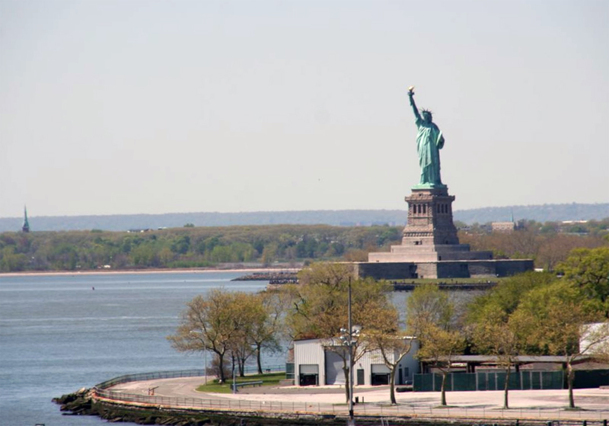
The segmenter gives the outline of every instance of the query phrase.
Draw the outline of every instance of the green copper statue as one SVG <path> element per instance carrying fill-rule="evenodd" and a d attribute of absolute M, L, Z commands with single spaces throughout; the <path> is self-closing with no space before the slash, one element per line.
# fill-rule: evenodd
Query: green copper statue
<path fill-rule="evenodd" d="M 408 91 L 409 99 L 415 115 L 418 131 L 416 140 L 417 144 L 417 149 L 421 170 L 420 183 L 412 188 L 415 189 L 447 188 L 441 181 L 440 170 L 440 161 L 439 150 L 444 146 L 444 138 L 441 131 L 436 124 L 432 122 L 432 113 L 427 110 L 423 110 L 420 114 L 414 101 L 414 87 L 411 86 Z"/>

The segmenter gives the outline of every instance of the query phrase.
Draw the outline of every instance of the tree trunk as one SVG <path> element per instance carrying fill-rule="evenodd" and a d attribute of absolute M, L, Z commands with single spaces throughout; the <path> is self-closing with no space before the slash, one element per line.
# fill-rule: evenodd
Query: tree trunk
<path fill-rule="evenodd" d="M 504 409 L 508 409 L 509 407 L 508 401 L 509 383 L 510 374 L 511 370 L 511 366 L 509 364 L 506 370 L 506 376 L 504 388 Z"/>
<path fill-rule="evenodd" d="M 219 378 L 219 384 L 224 384 L 225 382 L 224 369 L 224 354 L 217 353 L 218 355 Z"/>
<path fill-rule="evenodd" d="M 345 379 L 345 389 L 346 403 L 348 404 L 350 400 L 350 387 L 349 372 L 349 368 L 345 367 L 343 368 Z"/>
<path fill-rule="evenodd" d="M 569 399 L 569 408 L 573 409 L 575 408 L 573 390 L 574 372 L 570 360 L 567 364 L 567 379 L 568 383 Z"/>
<path fill-rule="evenodd" d="M 395 393 L 395 366 L 393 366 L 390 371 L 390 401 L 392 405 L 396 405 L 397 403 Z"/>
<path fill-rule="evenodd" d="M 441 393 L 441 406 L 446 406 L 447 404 L 446 400 L 445 387 L 447 372 L 442 372 L 442 376 Z"/>
<path fill-rule="evenodd" d="M 244 377 L 245 375 L 245 368 L 246 358 L 242 356 L 238 356 L 237 358 L 237 362 L 239 375 L 240 377 Z"/>
<path fill-rule="evenodd" d="M 257 344 L 256 347 L 256 354 L 257 362 L 258 374 L 263 374 L 261 362 L 261 345 Z"/>

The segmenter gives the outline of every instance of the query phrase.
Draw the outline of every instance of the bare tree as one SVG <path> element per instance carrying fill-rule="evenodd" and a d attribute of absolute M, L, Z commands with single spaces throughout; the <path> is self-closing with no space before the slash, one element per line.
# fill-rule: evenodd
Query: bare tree
<path fill-rule="evenodd" d="M 367 331 L 365 336 L 370 345 L 370 350 L 378 350 L 381 354 L 384 363 L 389 370 L 390 386 L 390 400 L 391 404 L 397 404 L 395 393 L 395 375 L 396 369 L 399 364 L 406 355 L 411 352 L 414 344 L 414 339 L 404 330 L 398 330 L 399 316 L 398 311 L 394 308 L 393 310 L 388 309 L 376 325 L 376 328 Z"/>

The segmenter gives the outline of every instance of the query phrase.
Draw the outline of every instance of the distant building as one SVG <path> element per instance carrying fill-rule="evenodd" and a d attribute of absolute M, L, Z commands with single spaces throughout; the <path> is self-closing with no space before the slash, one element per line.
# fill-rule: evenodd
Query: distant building
<path fill-rule="evenodd" d="M 22 232 L 27 233 L 31 232 L 30 231 L 30 227 L 27 214 L 27 209 L 28 208 L 24 207 L 24 222 L 22 228 Z"/>
<path fill-rule="evenodd" d="M 516 230 L 516 224 L 513 222 L 492 222 L 491 225 L 492 232 L 508 233 Z"/>
<path fill-rule="evenodd" d="M 512 212 L 510 221 L 502 222 L 492 222 L 491 224 L 491 228 L 492 232 L 504 233 L 508 233 L 513 232 L 518 229 L 518 227 L 515 221 L 514 222 L 513 212 Z"/>

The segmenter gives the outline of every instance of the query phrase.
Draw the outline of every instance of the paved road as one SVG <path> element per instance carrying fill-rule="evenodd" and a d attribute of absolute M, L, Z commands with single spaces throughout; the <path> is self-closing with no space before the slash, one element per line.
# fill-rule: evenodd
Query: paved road
<path fill-rule="evenodd" d="M 397 393 L 398 407 L 389 405 L 389 390 L 387 386 L 377 387 L 368 387 L 356 386 L 354 396 L 366 402 L 355 406 L 355 414 L 406 415 L 441 417 L 502 418 L 577 419 L 598 420 L 609 419 L 609 389 L 575 389 L 575 403 L 582 410 L 570 411 L 564 409 L 568 403 L 568 395 L 566 390 L 534 390 L 509 392 L 510 410 L 503 410 L 503 391 L 459 392 L 447 392 L 447 401 L 450 408 L 439 408 L 440 392 L 411 392 Z M 341 413 L 346 410 L 344 389 L 336 386 L 306 387 L 266 387 L 244 388 L 237 394 L 202 393 L 195 390 L 204 380 L 200 377 L 187 378 L 165 379 L 126 383 L 115 386 L 111 390 L 125 394 L 148 395 L 149 389 L 155 387 L 155 397 L 188 398 L 207 400 L 233 407 L 250 407 L 258 410 L 289 411 L 290 407 L 295 411 L 326 412 Z"/>

